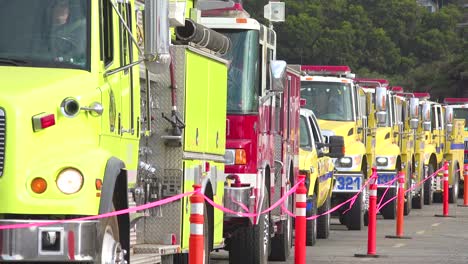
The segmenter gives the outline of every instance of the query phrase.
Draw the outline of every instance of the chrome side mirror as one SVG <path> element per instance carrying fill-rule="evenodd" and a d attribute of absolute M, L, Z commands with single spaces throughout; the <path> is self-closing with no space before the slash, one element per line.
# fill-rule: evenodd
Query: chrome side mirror
<path fill-rule="evenodd" d="M 376 90 L 376 118 L 379 125 L 381 126 L 386 124 L 387 114 L 387 108 L 386 104 L 387 96 L 387 89 L 384 87 L 377 87 Z"/>
<path fill-rule="evenodd" d="M 417 129 L 419 124 L 419 98 L 410 98 L 410 128 L 413 129 Z"/>
<path fill-rule="evenodd" d="M 286 72 L 287 64 L 285 61 L 279 60 L 274 60 L 270 62 L 270 68 L 269 66 L 270 74 L 270 78 L 271 82 L 270 83 L 271 85 L 270 90 L 280 92 L 284 91 L 285 86 L 286 82 Z"/>
<path fill-rule="evenodd" d="M 453 130 L 453 108 L 451 106 L 447 106 L 445 110 L 446 127 L 447 133 L 451 133 Z"/>
<path fill-rule="evenodd" d="M 424 131 L 431 131 L 431 105 L 427 102 L 423 104 L 422 112 L 423 126 Z"/>

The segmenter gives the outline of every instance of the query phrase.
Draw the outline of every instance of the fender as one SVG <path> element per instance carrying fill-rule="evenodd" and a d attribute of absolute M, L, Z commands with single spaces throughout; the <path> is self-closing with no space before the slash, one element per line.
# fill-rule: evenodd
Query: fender
<path fill-rule="evenodd" d="M 124 178 L 126 177 L 118 177 L 123 173 L 123 169 L 126 165 L 122 161 L 112 156 L 107 162 L 103 179 L 103 183 L 100 202 L 99 210 L 99 214 L 107 213 L 111 211 L 112 209 L 114 192 L 117 181 L 118 178 Z M 125 174 L 121 176 L 126 176 Z M 125 180 L 126 183 L 126 178 Z"/>
<path fill-rule="evenodd" d="M 112 156 L 107 162 L 104 176 L 99 209 L 99 214 L 111 212 L 114 205 L 116 210 L 128 209 L 128 197 L 127 174 L 125 170 L 124 171 L 125 166 L 124 162 Z M 129 214 L 118 215 L 117 217 L 119 229 L 120 242 L 123 249 L 127 250 L 129 253 L 130 245 L 130 223 Z M 126 254 L 125 258 L 128 264 L 129 262 L 130 254 Z"/>

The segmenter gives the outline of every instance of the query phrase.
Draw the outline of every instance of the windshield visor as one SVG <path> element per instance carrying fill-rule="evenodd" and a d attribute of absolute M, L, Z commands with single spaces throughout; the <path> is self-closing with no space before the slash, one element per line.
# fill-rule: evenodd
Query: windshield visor
<path fill-rule="evenodd" d="M 72 68 L 89 70 L 89 26 L 90 0 L 0 0 L 0 46 L 0 66 L 18 66 L 41 67 Z"/>
<path fill-rule="evenodd" d="M 345 83 L 327 82 L 319 82 L 303 81 L 301 84 L 301 98 L 306 99 L 306 103 L 305 108 L 310 109 L 313 111 L 318 119 L 338 121 L 353 121 L 352 95 L 350 85 Z"/>
<path fill-rule="evenodd" d="M 258 112 L 259 59 L 259 35 L 257 30 L 218 30 L 222 33 L 230 38 L 232 46 L 224 58 L 230 62 L 228 73 L 228 93 L 227 112 L 235 114 L 246 114 Z"/>

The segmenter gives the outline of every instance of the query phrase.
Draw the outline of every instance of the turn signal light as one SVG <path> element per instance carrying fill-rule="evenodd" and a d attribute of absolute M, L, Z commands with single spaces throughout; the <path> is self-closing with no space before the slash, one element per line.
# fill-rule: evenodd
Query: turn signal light
<path fill-rule="evenodd" d="M 32 191 L 38 194 L 41 194 L 45 192 L 47 188 L 47 184 L 45 180 L 45 179 L 39 177 L 34 179 L 33 180 L 31 183 L 31 187 Z"/>
<path fill-rule="evenodd" d="M 236 149 L 235 152 L 235 164 L 238 165 L 245 165 L 247 163 L 246 160 L 246 153 L 244 149 Z"/>

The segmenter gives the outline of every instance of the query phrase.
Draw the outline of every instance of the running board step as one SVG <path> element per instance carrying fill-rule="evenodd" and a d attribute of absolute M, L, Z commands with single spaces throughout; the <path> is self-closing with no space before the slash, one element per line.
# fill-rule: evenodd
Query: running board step
<path fill-rule="evenodd" d="M 134 246 L 133 247 L 133 252 L 136 254 L 156 254 L 160 256 L 163 255 L 170 255 L 178 253 L 180 253 L 180 245 L 173 245 L 153 244 L 139 244 Z"/>
<path fill-rule="evenodd" d="M 157 254 L 134 254 L 130 256 L 130 263 L 133 264 L 160 264 L 162 263 L 161 258 L 161 256 Z"/>

